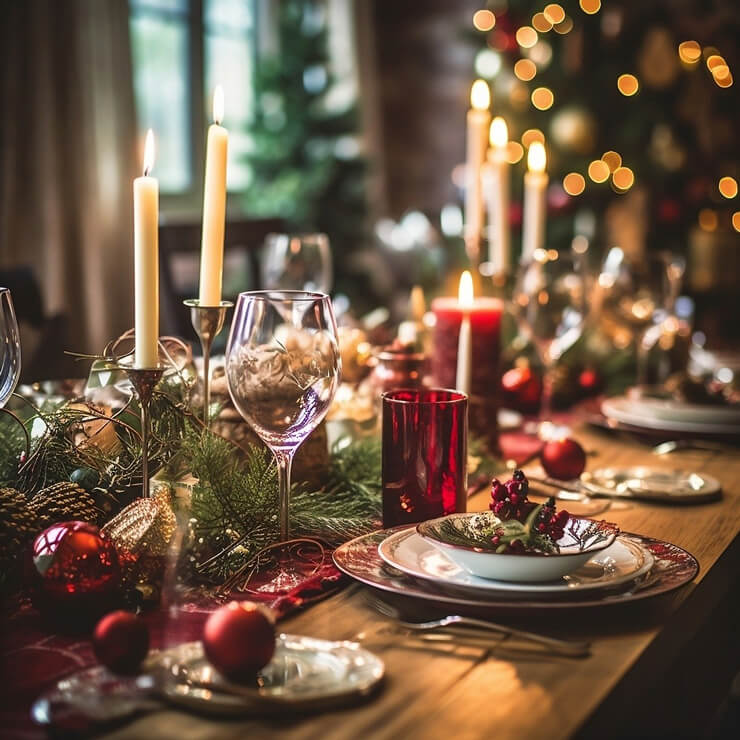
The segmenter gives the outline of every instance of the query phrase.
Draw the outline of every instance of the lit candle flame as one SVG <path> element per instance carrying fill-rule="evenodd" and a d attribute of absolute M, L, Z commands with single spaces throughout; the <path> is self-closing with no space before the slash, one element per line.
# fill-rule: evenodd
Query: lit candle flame
<path fill-rule="evenodd" d="M 485 110 L 489 108 L 491 100 L 489 85 L 483 79 L 476 79 L 472 86 L 470 98 L 472 107 L 479 110 Z"/>
<path fill-rule="evenodd" d="M 508 131 L 506 121 L 501 117 L 495 117 L 491 124 L 489 132 L 489 141 L 491 146 L 495 148 L 503 148 L 507 146 L 508 142 Z"/>
<path fill-rule="evenodd" d="M 458 302 L 461 309 L 468 311 L 473 308 L 474 299 L 473 284 L 471 272 L 467 270 L 462 273 L 459 284 Z"/>
<path fill-rule="evenodd" d="M 144 176 L 148 176 L 153 167 L 155 155 L 154 138 L 152 128 L 147 131 L 145 142 L 143 165 L 143 172 Z"/>
<path fill-rule="evenodd" d="M 546 154 L 544 146 L 540 141 L 534 141 L 530 146 L 528 152 L 528 160 L 527 158 L 528 170 L 531 172 L 541 173 L 545 171 L 546 163 Z"/>
<path fill-rule="evenodd" d="M 215 88 L 213 98 L 213 119 L 216 124 L 220 125 L 224 116 L 224 94 L 222 86 L 219 83 Z"/>

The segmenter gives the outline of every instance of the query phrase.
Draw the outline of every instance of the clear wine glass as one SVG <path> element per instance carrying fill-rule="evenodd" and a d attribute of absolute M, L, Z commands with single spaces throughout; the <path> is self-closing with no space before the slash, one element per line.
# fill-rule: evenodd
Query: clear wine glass
<path fill-rule="evenodd" d="M 238 411 L 274 454 L 279 470 L 279 516 L 281 541 L 289 540 L 289 504 L 291 463 L 296 450 L 326 415 L 339 383 L 341 364 L 335 319 L 330 298 L 322 293 L 299 291 L 257 291 L 241 293 L 238 298 L 226 352 L 226 375 L 230 395 Z"/>
<path fill-rule="evenodd" d="M 584 284 L 581 270 L 574 256 L 551 250 L 537 249 L 531 261 L 521 266 L 512 297 L 513 312 L 522 335 L 532 343 L 538 353 L 544 369 L 543 388 L 538 433 L 545 433 L 551 412 L 552 390 L 552 370 L 558 359 L 581 337 L 584 321 Z"/>
<path fill-rule="evenodd" d="M 269 234 L 266 238 L 261 268 L 263 287 L 272 290 L 302 290 L 312 292 L 330 293 L 332 286 L 332 264 L 330 247 L 328 237 L 322 233 L 309 234 Z"/>
<path fill-rule="evenodd" d="M 19 331 L 11 294 L 8 288 L 0 287 L 0 408 L 3 408 L 15 389 L 19 379 L 21 370 L 21 352 Z"/>

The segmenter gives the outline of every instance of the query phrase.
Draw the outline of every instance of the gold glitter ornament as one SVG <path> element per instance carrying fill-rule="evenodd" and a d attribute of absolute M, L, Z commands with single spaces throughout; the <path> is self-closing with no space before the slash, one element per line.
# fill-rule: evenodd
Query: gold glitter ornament
<path fill-rule="evenodd" d="M 168 549 L 176 531 L 177 525 L 176 516 L 171 505 L 168 487 L 160 486 L 155 490 L 154 495 L 146 499 L 138 499 L 126 507 L 103 527 L 102 531 L 111 537 L 118 551 L 125 586 L 139 589 L 146 599 L 157 599 L 161 588 Z"/>

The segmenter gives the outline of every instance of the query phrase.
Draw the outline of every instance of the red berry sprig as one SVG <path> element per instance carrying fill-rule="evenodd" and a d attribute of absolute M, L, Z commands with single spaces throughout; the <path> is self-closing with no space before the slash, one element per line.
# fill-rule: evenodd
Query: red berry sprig
<path fill-rule="evenodd" d="M 492 480 L 490 509 L 503 524 L 513 520 L 527 526 L 523 534 L 507 535 L 503 526 L 496 529 L 491 539 L 492 543 L 498 546 L 497 552 L 522 553 L 526 551 L 528 546 L 549 551 L 557 551 L 557 542 L 563 537 L 565 527 L 570 516 L 566 510 L 556 511 L 555 499 L 551 497 L 546 503 L 539 506 L 529 501 L 527 496 L 529 488 L 527 479 L 522 470 L 515 470 L 511 479 L 503 483 L 497 479 Z"/>

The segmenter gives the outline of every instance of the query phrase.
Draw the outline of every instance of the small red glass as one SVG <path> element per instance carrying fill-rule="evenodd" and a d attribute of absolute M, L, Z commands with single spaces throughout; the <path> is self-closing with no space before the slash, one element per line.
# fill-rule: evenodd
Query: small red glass
<path fill-rule="evenodd" d="M 467 485 L 467 454 L 468 400 L 466 394 L 444 389 L 396 389 L 382 395 L 382 439 L 383 525 L 387 527 L 418 522 L 447 514 L 466 511 Z"/>

